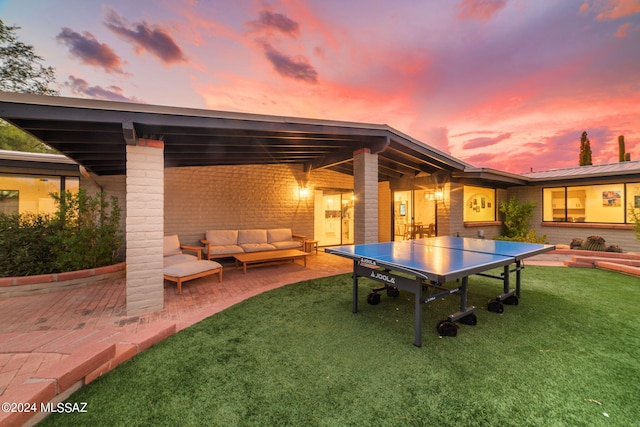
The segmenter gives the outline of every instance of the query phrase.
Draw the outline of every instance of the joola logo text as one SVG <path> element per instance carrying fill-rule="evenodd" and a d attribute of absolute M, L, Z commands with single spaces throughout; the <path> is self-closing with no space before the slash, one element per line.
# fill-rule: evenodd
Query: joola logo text
<path fill-rule="evenodd" d="M 376 261 L 370 259 L 362 258 L 360 260 L 361 265 L 362 264 L 366 264 L 372 266 L 377 266 L 377 265 Z"/>
<path fill-rule="evenodd" d="M 385 274 L 376 271 L 372 271 L 370 277 L 374 279 L 380 280 L 386 283 L 393 284 L 395 284 L 395 277 L 391 277 Z"/>

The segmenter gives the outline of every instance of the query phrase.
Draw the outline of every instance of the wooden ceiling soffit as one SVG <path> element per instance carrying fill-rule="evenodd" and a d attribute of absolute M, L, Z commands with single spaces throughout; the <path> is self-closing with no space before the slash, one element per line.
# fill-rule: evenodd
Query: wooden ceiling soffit
<path fill-rule="evenodd" d="M 371 137 L 370 140 L 364 143 L 341 149 L 330 155 L 322 157 L 310 162 L 305 163 L 303 171 L 308 172 L 315 169 L 319 169 L 330 168 L 349 161 L 353 160 L 354 152 L 363 148 L 368 148 L 372 154 L 377 154 L 386 150 L 390 143 L 390 139 L 387 135 L 382 137 Z"/>
<path fill-rule="evenodd" d="M 396 160 L 385 157 L 379 159 L 379 163 L 378 166 L 379 170 L 379 174 L 391 178 L 397 178 L 405 176 L 413 176 L 420 172 L 420 169 L 414 165 L 396 161 Z"/>
<path fill-rule="evenodd" d="M 407 164 L 418 165 L 419 170 L 426 173 L 431 173 L 435 170 L 447 170 L 447 164 L 432 157 L 430 157 L 425 154 L 417 156 L 415 151 L 410 150 L 405 147 L 394 146 L 393 146 L 388 149 L 387 154 L 389 157 L 397 159 L 400 163 L 399 159 L 403 159 L 402 162 Z"/>

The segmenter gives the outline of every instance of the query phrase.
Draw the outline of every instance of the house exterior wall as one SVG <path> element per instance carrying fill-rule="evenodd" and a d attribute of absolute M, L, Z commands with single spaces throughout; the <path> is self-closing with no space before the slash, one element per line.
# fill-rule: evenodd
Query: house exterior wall
<path fill-rule="evenodd" d="M 392 193 L 389 182 L 378 182 L 378 201 L 379 205 L 378 214 L 378 242 L 387 242 L 392 241 L 392 202 Z"/>
<path fill-rule="evenodd" d="M 294 233 L 312 238 L 314 233 L 313 214 L 313 196 L 300 200 L 299 187 L 353 189 L 353 177 L 326 170 L 316 170 L 308 174 L 304 173 L 301 165 L 248 165 L 244 166 L 223 166 L 167 168 L 165 172 L 165 235 L 178 234 L 182 244 L 199 244 L 207 229 L 291 228 Z"/>
<path fill-rule="evenodd" d="M 568 223 L 551 223 L 543 224 L 542 209 L 543 186 L 528 186 L 526 187 L 516 187 L 510 188 L 508 192 L 509 197 L 515 196 L 519 203 L 535 202 L 536 204 L 532 221 L 532 225 L 538 236 L 546 235 L 547 241 L 551 244 L 564 244 L 569 245 L 573 238 L 578 238 L 585 239 L 589 236 L 596 235 L 603 237 L 608 245 L 617 245 L 622 248 L 625 252 L 640 252 L 640 242 L 635 236 L 634 232 L 628 225 L 616 224 Z"/>

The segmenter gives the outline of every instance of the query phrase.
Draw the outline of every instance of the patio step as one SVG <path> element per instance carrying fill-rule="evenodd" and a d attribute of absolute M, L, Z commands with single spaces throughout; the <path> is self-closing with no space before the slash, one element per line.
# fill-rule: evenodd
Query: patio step
<path fill-rule="evenodd" d="M 565 260 L 564 265 L 569 267 L 594 268 L 599 268 L 640 277 L 640 257 L 635 254 L 613 254 L 613 256 L 608 254 L 604 256 L 572 256 L 572 260 Z M 620 255 L 627 255 L 621 257 Z M 614 255 L 619 255 L 618 257 Z"/>
<path fill-rule="evenodd" d="M 615 262 L 598 262 L 596 267 L 612 271 L 614 271 L 630 275 L 640 277 L 640 266 L 634 266 L 626 265 Z"/>
<path fill-rule="evenodd" d="M 555 249 L 547 254 L 563 255 L 568 256 L 591 257 L 608 258 L 623 259 L 640 260 L 640 253 L 628 252 L 623 253 L 613 252 L 597 251 L 593 251 L 574 249 Z"/>
<path fill-rule="evenodd" d="M 624 259 L 601 257 L 585 257 L 573 256 L 571 261 L 578 263 L 591 263 L 593 266 L 600 262 L 606 262 L 632 266 L 640 267 L 640 260 L 630 259 Z"/>
<path fill-rule="evenodd" d="M 62 399 L 79 387 L 96 379 L 125 361 L 174 334 L 177 330 L 175 322 L 161 320 L 138 332 L 127 334 L 115 334 L 111 331 L 96 331 L 83 334 L 75 331 L 62 334 L 52 334 L 44 340 L 33 339 L 25 348 L 47 349 L 51 342 L 55 341 L 63 347 L 63 352 L 70 351 L 60 360 L 44 367 L 21 384 L 9 386 L 0 393 L 3 401 L 41 403 L 53 402 Z M 46 414 L 22 413 L 0 413 L 0 426 L 18 426 L 41 421 Z M 5 334 L 16 348 L 20 339 L 31 334 Z M 90 344 L 85 344 L 84 339 L 90 335 L 93 339 Z M 61 350 L 51 349 L 55 354 Z"/>

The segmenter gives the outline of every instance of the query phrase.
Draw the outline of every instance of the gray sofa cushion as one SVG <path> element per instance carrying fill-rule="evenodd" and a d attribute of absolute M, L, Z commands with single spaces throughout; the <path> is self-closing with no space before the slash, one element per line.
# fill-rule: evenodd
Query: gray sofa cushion
<path fill-rule="evenodd" d="M 163 259 L 163 263 L 164 267 L 170 266 L 176 264 L 187 262 L 197 261 L 199 259 L 194 255 L 184 254 L 180 254 L 169 256 L 165 256 Z"/>
<path fill-rule="evenodd" d="M 245 252 L 254 252 L 267 251 L 274 250 L 277 248 L 273 245 L 268 243 L 246 243 L 240 245 Z"/>
<path fill-rule="evenodd" d="M 291 229 L 287 228 L 281 228 L 277 229 L 267 229 L 267 242 L 269 243 L 278 242 L 289 241 L 293 240 Z"/>
<path fill-rule="evenodd" d="M 205 234 L 206 238 L 211 246 L 217 246 L 238 245 L 238 230 L 208 230 Z"/>
<path fill-rule="evenodd" d="M 259 244 L 263 243 L 266 244 L 268 243 L 267 236 L 267 229 L 251 229 L 247 230 L 238 230 L 238 239 L 237 244 L 241 246 L 245 244 Z"/>
<path fill-rule="evenodd" d="M 269 243 L 274 246 L 277 249 L 294 249 L 301 248 L 303 244 L 301 241 L 290 240 L 290 241 L 273 242 Z"/>
<path fill-rule="evenodd" d="M 204 260 L 197 260 L 195 261 L 190 261 L 173 264 L 164 268 L 164 274 L 169 276 L 178 277 L 184 277 L 200 273 L 211 270 L 215 270 L 222 267 L 220 264 L 214 261 Z"/>
<path fill-rule="evenodd" d="M 267 235 L 268 243 L 272 245 L 277 249 L 293 249 L 300 248 L 304 245 L 301 241 L 293 239 L 292 232 L 290 228 L 281 228 L 277 229 L 271 229 L 267 230 Z"/>
<path fill-rule="evenodd" d="M 177 235 L 170 235 L 168 236 L 164 236 L 163 245 L 163 256 L 167 257 L 168 256 L 177 255 L 182 253 L 181 251 L 179 239 Z"/>
<path fill-rule="evenodd" d="M 237 245 L 217 245 L 215 246 L 209 246 L 209 255 L 222 255 L 231 254 L 242 253 L 244 252 L 243 248 Z"/>

